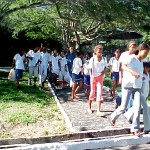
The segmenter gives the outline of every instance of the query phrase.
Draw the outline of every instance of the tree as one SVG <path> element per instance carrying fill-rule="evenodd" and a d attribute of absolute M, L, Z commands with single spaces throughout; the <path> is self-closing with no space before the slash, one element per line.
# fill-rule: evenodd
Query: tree
<path fill-rule="evenodd" d="M 1 10 L 0 15 L 0 19 L 1 25 L 7 26 L 13 33 L 16 37 L 18 33 L 24 31 L 26 32 L 26 36 L 33 38 L 42 37 L 40 38 L 45 38 L 49 37 L 57 39 L 63 43 L 64 45 L 69 46 L 70 42 L 75 40 L 78 48 L 82 40 L 86 40 L 91 41 L 98 38 L 101 38 L 102 35 L 106 34 L 108 29 L 115 33 L 117 28 L 129 31 L 130 30 L 134 30 L 142 32 L 146 31 L 145 33 L 147 36 L 148 32 L 144 27 L 147 26 L 149 31 L 150 16 L 149 3 L 147 0 L 137 0 L 133 1 L 127 0 L 91 0 L 44 0 L 12 0 L 11 2 L 2 0 L 0 4 Z"/>

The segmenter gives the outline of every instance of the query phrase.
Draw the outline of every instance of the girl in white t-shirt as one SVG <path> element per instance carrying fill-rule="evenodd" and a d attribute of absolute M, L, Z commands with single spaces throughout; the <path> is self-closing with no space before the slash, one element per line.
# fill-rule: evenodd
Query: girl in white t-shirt
<path fill-rule="evenodd" d="M 92 113 L 92 109 L 91 108 L 92 102 L 95 98 L 95 93 L 96 95 L 97 107 L 97 115 L 102 116 L 104 115 L 100 112 L 101 103 L 103 103 L 102 89 L 103 85 L 104 76 L 106 69 L 107 63 L 106 58 L 102 56 L 103 49 L 102 45 L 97 45 L 94 49 L 94 51 L 95 55 L 90 59 L 89 64 L 91 85 L 89 100 L 89 105 L 88 112 L 91 113 Z"/>
<path fill-rule="evenodd" d="M 78 101 L 77 98 L 76 93 L 77 95 L 78 90 L 79 91 L 83 84 L 82 80 L 82 76 L 81 75 L 83 66 L 82 61 L 80 57 L 81 57 L 81 53 L 79 52 L 76 53 L 76 57 L 73 61 L 72 72 L 72 83 L 73 81 L 72 89 L 71 100 L 74 101 Z"/>
<path fill-rule="evenodd" d="M 120 54 L 120 50 L 118 49 L 116 49 L 114 53 L 114 57 L 111 57 L 108 65 L 110 68 L 111 77 L 112 83 L 112 88 L 110 90 L 111 97 L 113 97 L 113 99 L 115 95 L 115 91 L 118 85 L 119 81 L 119 74 L 120 64 L 119 60 Z"/>
<path fill-rule="evenodd" d="M 90 78 L 89 65 L 88 67 L 89 63 L 89 60 L 85 60 L 85 63 L 83 65 L 84 79 L 84 90 L 85 94 L 89 96 L 90 90 Z"/>
<path fill-rule="evenodd" d="M 124 113 L 128 104 L 129 99 L 131 95 L 132 94 L 134 98 L 133 106 L 132 106 L 134 109 L 133 121 L 131 127 L 131 133 L 132 133 L 137 136 L 141 135 L 140 134 L 139 128 L 140 130 L 140 117 L 141 95 L 142 82 L 143 72 L 143 64 L 142 59 L 146 58 L 146 57 L 148 54 L 150 48 L 148 47 L 150 46 L 144 43 L 139 45 L 139 51 L 138 55 L 134 55 L 134 54 L 128 56 L 122 63 L 123 74 L 122 85 L 122 97 L 121 106 L 118 107 L 111 115 L 111 123 L 114 127 L 115 123 L 115 122 L 120 115 Z"/>
<path fill-rule="evenodd" d="M 146 134 L 150 132 L 150 113 L 148 105 L 146 100 L 149 94 L 149 80 L 150 82 L 149 76 L 150 66 L 150 62 L 143 62 L 144 71 L 143 72 L 143 78 L 141 92 L 141 104 L 143 108 L 143 115 L 144 129 L 144 133 Z M 125 114 L 125 116 L 129 122 L 132 122 L 133 119 L 134 109 L 132 106 Z"/>
<path fill-rule="evenodd" d="M 59 59 L 61 71 L 60 73 L 59 80 L 63 81 L 62 82 L 61 87 L 62 89 L 64 87 L 66 82 L 69 83 L 70 81 L 70 77 L 67 65 L 67 60 L 65 56 L 65 52 L 63 51 L 61 51 L 60 55 L 60 59 Z"/>
<path fill-rule="evenodd" d="M 51 57 L 50 69 L 52 74 L 52 82 L 57 89 L 59 85 L 59 83 L 57 81 L 58 76 L 59 78 L 59 73 L 61 70 L 60 62 L 59 59 L 60 61 L 60 56 L 58 56 L 58 52 L 56 49 L 53 51 L 53 55 Z"/>

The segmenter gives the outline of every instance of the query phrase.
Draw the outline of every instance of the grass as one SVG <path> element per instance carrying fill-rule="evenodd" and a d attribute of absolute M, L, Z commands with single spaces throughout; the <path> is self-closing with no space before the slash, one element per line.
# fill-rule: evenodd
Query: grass
<path fill-rule="evenodd" d="M 66 132 L 64 120 L 52 96 L 49 91 L 44 90 L 38 87 L 36 88 L 27 85 L 27 73 L 25 73 L 20 84 L 21 88 L 17 89 L 15 85 L 15 82 L 7 80 L 8 73 L 0 73 L 0 127 L 0 138 L 10 138 L 15 137 L 13 138 L 23 137 L 40 136 L 47 135 L 64 133 Z"/>

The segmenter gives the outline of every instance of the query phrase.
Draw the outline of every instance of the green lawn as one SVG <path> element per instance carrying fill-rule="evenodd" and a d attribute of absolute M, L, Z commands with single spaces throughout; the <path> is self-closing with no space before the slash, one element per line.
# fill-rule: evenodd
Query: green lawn
<path fill-rule="evenodd" d="M 54 100 L 52 95 L 50 94 L 49 90 L 44 90 L 38 87 L 35 89 L 31 86 L 27 86 L 27 73 L 25 73 L 20 85 L 21 85 L 21 89 L 17 89 L 15 85 L 15 82 L 7 80 L 8 73 L 2 73 L 1 71 L 0 76 L 0 138 L 8 138 L 29 137 L 36 137 L 49 135 L 56 134 L 64 133 L 66 132 L 64 120 Z"/>

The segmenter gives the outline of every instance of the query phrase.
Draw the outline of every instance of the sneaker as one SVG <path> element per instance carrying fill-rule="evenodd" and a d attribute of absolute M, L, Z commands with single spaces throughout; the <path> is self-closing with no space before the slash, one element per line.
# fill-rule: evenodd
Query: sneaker
<path fill-rule="evenodd" d="M 149 134 L 150 132 L 150 131 L 144 131 L 144 134 Z"/>

